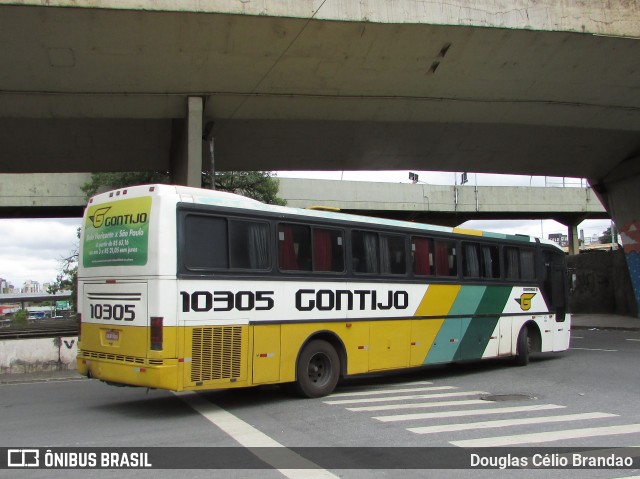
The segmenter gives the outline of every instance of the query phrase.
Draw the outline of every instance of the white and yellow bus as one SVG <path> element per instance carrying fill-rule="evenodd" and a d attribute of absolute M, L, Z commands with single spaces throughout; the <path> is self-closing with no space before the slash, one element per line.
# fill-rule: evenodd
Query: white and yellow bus
<path fill-rule="evenodd" d="M 303 396 L 318 397 L 331 393 L 340 377 L 451 362 L 513 356 L 518 364 L 527 364 L 531 352 L 566 351 L 570 334 L 564 253 L 557 246 L 524 236 L 509 236 L 323 211 L 272 206 L 232 194 L 178 186 L 148 185 L 125 188 L 92 197 L 83 218 L 78 279 L 78 296 L 81 331 L 78 364 L 79 373 L 110 383 L 178 391 L 242 387 L 277 383 L 290 384 Z"/>

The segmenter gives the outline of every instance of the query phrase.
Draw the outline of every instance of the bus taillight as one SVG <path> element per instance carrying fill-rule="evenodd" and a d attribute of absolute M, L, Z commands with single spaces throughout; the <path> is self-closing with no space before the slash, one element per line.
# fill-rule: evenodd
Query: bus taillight
<path fill-rule="evenodd" d="M 150 350 L 163 350 L 163 317 L 150 317 L 150 323 L 151 326 L 150 331 Z"/>

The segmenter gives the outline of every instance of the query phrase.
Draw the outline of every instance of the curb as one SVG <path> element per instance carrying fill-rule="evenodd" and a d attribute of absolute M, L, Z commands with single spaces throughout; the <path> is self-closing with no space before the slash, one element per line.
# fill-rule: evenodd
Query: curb
<path fill-rule="evenodd" d="M 12 380 L 4 380 L 0 379 L 0 385 L 22 384 L 33 383 L 40 383 L 63 382 L 85 380 L 89 379 L 85 377 L 70 377 L 68 378 L 38 378 L 26 379 L 24 378 Z"/>

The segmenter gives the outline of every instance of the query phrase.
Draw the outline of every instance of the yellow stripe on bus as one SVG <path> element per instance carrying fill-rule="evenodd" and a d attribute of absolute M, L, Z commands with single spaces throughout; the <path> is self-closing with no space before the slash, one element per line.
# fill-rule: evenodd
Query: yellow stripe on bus
<path fill-rule="evenodd" d="M 462 234 L 474 236 L 483 236 L 483 231 L 479 230 L 461 228 L 455 227 L 457 228 L 453 228 L 453 232 L 458 234 Z"/>
<path fill-rule="evenodd" d="M 435 317 L 434 319 L 424 320 L 417 319 L 412 321 L 411 334 L 411 343 L 410 366 L 422 365 L 444 321 L 444 317 L 449 313 L 461 289 L 461 285 L 430 285 L 414 315 L 420 317 L 426 316 L 431 317 Z"/>
<path fill-rule="evenodd" d="M 437 284 L 429 286 L 421 302 L 414 315 L 419 317 L 424 316 L 446 316 L 449 312 L 461 288 L 461 285 L 444 285 Z"/>

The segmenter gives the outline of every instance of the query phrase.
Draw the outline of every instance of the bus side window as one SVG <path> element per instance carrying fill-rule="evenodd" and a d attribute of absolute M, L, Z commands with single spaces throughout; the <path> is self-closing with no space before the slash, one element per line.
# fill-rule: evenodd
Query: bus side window
<path fill-rule="evenodd" d="M 184 265 L 186 269 L 194 271 L 201 270 L 224 269 L 229 268 L 228 253 L 227 228 L 227 219 L 215 217 L 205 215 L 187 214 L 185 218 L 185 241 L 183 253 L 184 257 Z"/>
<path fill-rule="evenodd" d="M 406 274 L 406 263 L 405 240 L 405 236 L 395 235 L 380 235 L 380 253 L 382 266 L 380 271 L 384 274 Z"/>
<path fill-rule="evenodd" d="M 535 264 L 535 253 L 533 249 L 529 248 L 523 248 L 511 246 L 505 246 L 504 251 L 503 259 L 505 267 L 505 275 L 506 279 L 517 280 L 527 280 L 532 281 L 536 279 Z"/>
<path fill-rule="evenodd" d="M 533 249 L 529 248 L 522 248 L 520 251 L 520 263 L 521 279 L 526 280 L 530 280 L 532 281 L 536 279 L 535 258 L 535 253 Z"/>
<path fill-rule="evenodd" d="M 429 238 L 417 237 L 412 237 L 412 259 L 413 271 L 416 276 L 430 276 L 434 274 L 434 266 L 433 255 L 434 253 L 433 240 Z"/>
<path fill-rule="evenodd" d="M 333 229 L 317 228 L 313 228 L 313 270 L 319 272 L 344 272 L 344 240 L 342 231 Z"/>
<path fill-rule="evenodd" d="M 450 277 L 457 276 L 457 268 L 456 243 L 452 241 L 440 240 L 435 240 L 434 244 L 435 248 L 435 268 L 437 276 L 445 276 Z"/>
<path fill-rule="evenodd" d="M 287 271 L 311 271 L 311 235 L 309 226 L 289 224 L 280 224 L 278 228 L 278 243 L 279 269 Z"/>
<path fill-rule="evenodd" d="M 463 276 L 471 278 L 476 278 L 495 279 L 500 278 L 499 248 L 495 245 L 491 245 L 475 243 L 463 243 Z"/>
<path fill-rule="evenodd" d="M 269 225 L 265 223 L 249 221 L 230 220 L 229 223 L 230 268 L 235 269 L 268 270 L 270 266 Z"/>
<path fill-rule="evenodd" d="M 521 263 L 520 258 L 520 248 L 508 246 L 504 248 L 504 255 L 505 275 L 506 279 L 517 280 L 522 278 L 520 267 Z"/>
<path fill-rule="evenodd" d="M 379 250 L 378 237 L 377 233 L 357 230 L 352 230 L 352 252 L 353 270 L 357 273 L 364 273 L 375 274 L 379 273 Z"/>

